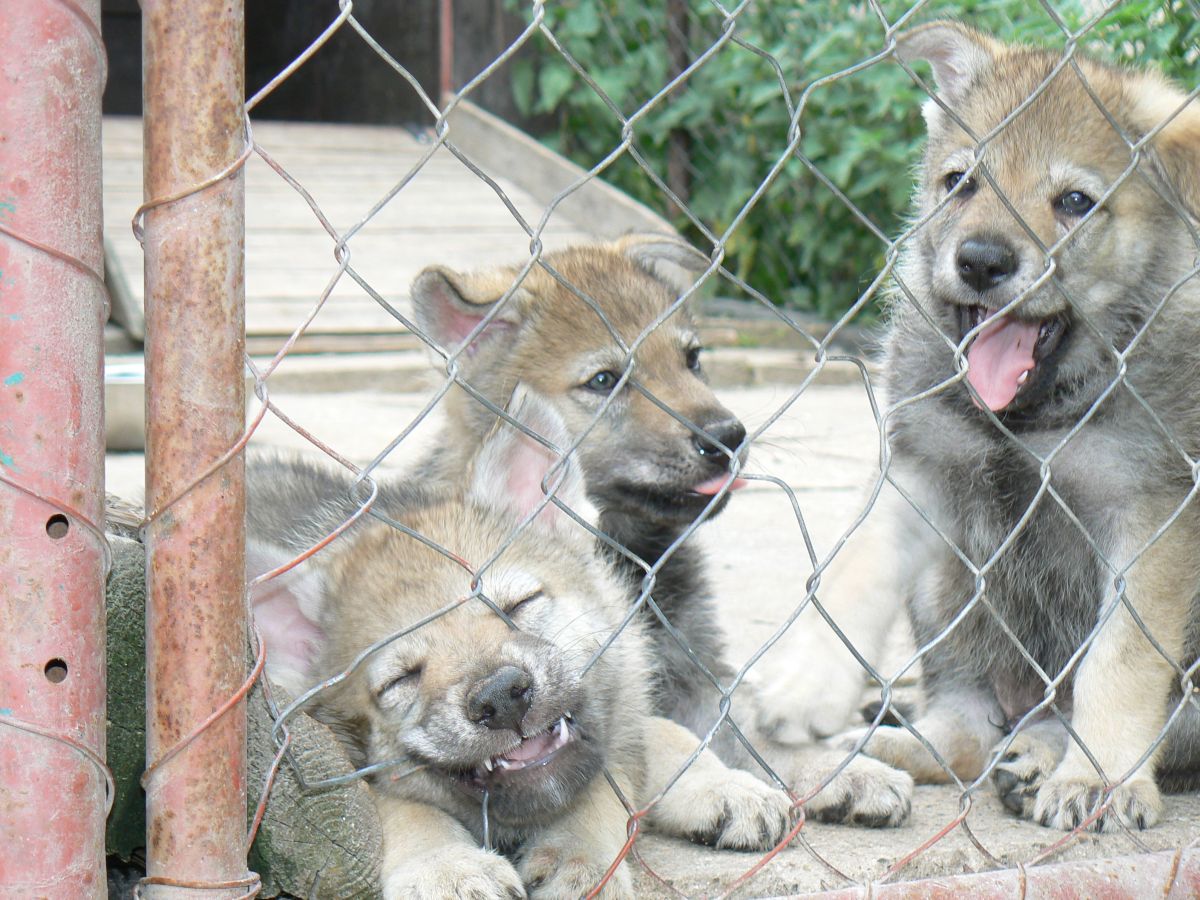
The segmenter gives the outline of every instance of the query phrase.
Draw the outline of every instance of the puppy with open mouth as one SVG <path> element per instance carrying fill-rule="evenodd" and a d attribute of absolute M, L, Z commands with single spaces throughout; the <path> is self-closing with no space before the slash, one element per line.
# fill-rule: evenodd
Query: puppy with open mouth
<path fill-rule="evenodd" d="M 729 770 L 684 727 L 651 713 L 648 641 L 638 620 L 629 621 L 625 588 L 597 550 L 593 533 L 568 514 L 594 518 L 575 467 L 506 424 L 485 437 L 460 485 L 411 481 L 382 485 L 374 509 L 387 522 L 368 515 L 309 561 L 258 586 L 253 613 L 266 642 L 268 675 L 297 696 L 321 684 L 306 708 L 337 732 L 356 766 L 367 769 L 384 830 L 383 894 L 387 897 L 517 897 L 578 898 L 599 885 L 626 845 L 629 815 L 665 789 L 643 821 L 652 828 L 719 847 L 764 850 L 782 841 L 792 816 L 790 797 L 744 772 Z M 282 566 L 355 515 L 348 477 L 289 459 L 258 459 L 248 463 L 248 567 L 252 576 Z M 544 402 L 519 390 L 510 414 L 555 445 L 565 445 L 563 424 Z M 623 861 L 608 878 L 602 897 L 631 897 L 631 876 Z M 543 480 L 563 507 L 544 504 Z"/>
<path fill-rule="evenodd" d="M 905 496 L 891 542 L 922 661 L 927 708 L 913 725 L 935 752 L 902 727 L 882 727 L 868 735 L 866 751 L 927 781 L 972 780 L 989 771 L 1003 803 L 1021 816 L 1058 828 L 1149 827 L 1160 815 L 1159 785 L 1178 786 L 1200 779 L 1200 710 L 1187 687 L 1200 653 L 1200 512 L 1194 498 L 1200 445 L 1200 407 L 1194 386 L 1200 369 L 1200 105 L 1158 76 L 1000 42 L 957 23 L 938 22 L 899 36 L 896 53 L 905 63 L 930 62 L 938 90 L 923 109 L 929 130 L 913 232 L 906 236 L 886 338 L 885 374 L 893 479 Z"/>
<path fill-rule="evenodd" d="M 863 692 L 862 658 L 877 666 L 900 600 L 906 601 L 920 657 L 926 706 L 912 724 L 851 731 L 841 741 L 930 783 L 991 777 L 1004 805 L 1021 816 L 1057 828 L 1149 827 L 1161 814 L 1160 788 L 1200 784 L 1200 706 L 1191 687 L 1200 649 L 1200 505 L 1194 501 L 1200 445 L 1200 269 L 1200 103 L 1156 74 L 1108 66 L 1081 55 L 1006 44 L 956 22 L 935 22 L 896 36 L 896 57 L 908 67 L 931 64 L 936 90 L 923 107 L 928 133 L 910 231 L 902 236 L 881 364 L 889 451 L 877 501 L 859 530 L 822 574 L 820 601 L 860 656 L 854 658 L 823 623 L 794 629 L 763 663 L 770 684 L 762 728 L 783 741 L 829 736 L 845 727 Z M 796 657 L 807 660 L 803 671 L 783 674 Z"/>

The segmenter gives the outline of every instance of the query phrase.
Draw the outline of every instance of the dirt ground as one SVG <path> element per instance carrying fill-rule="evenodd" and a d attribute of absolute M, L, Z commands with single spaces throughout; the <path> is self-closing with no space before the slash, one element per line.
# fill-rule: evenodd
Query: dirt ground
<path fill-rule="evenodd" d="M 795 840 L 734 893 L 741 898 L 788 895 L 865 885 L 886 876 L 889 881 L 946 876 L 1043 861 L 1107 858 L 1184 847 L 1200 837 L 1200 800 L 1195 795 L 1168 797 L 1163 821 L 1149 832 L 1080 836 L 1053 850 L 1063 835 L 1011 818 L 985 785 L 966 796 L 956 787 L 918 787 L 910 821 L 898 829 L 874 830 L 806 823 Z M 826 550 L 860 510 L 863 484 L 876 458 L 879 435 L 861 384 L 819 382 L 795 398 L 789 381 L 718 389 L 723 401 L 754 429 L 786 405 L 787 409 L 755 444 L 750 471 L 776 476 L 792 488 L 818 553 Z M 742 664 L 802 599 L 804 581 L 811 572 L 796 515 L 784 490 L 769 482 L 754 481 L 734 498 L 727 511 L 701 529 L 733 663 Z M 289 415 L 357 464 L 368 463 L 422 412 L 432 391 L 411 379 L 398 390 L 381 390 L 388 378 L 369 380 L 377 389 L 328 390 L 356 380 L 335 376 L 314 380 L 294 378 L 272 391 L 272 398 Z M 760 859 L 759 855 L 721 852 L 647 834 L 636 845 L 643 865 L 635 865 L 639 897 L 721 896 Z M 385 462 L 385 469 L 401 476 L 434 442 L 439 413 L 435 409 Z M 107 458 L 109 491 L 139 497 L 143 479 L 141 453 L 114 453 Z M 314 452 L 302 438 L 269 416 L 251 445 Z M 886 667 L 901 664 L 911 651 L 903 628 L 898 628 Z"/>

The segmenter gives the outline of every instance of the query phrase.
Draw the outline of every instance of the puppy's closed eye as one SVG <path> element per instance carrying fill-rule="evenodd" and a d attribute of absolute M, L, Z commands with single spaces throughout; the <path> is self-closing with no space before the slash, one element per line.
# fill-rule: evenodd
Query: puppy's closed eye
<path fill-rule="evenodd" d="M 505 610 L 506 614 L 511 618 L 523 609 L 527 611 L 534 602 L 545 597 L 545 592 L 540 589 L 528 594 L 520 598 L 510 605 Z"/>
<path fill-rule="evenodd" d="M 395 695 L 402 689 L 408 687 L 416 687 L 419 683 L 422 672 L 422 666 L 418 664 L 403 669 L 394 674 L 379 687 L 376 692 L 376 699 L 383 700 Z"/>

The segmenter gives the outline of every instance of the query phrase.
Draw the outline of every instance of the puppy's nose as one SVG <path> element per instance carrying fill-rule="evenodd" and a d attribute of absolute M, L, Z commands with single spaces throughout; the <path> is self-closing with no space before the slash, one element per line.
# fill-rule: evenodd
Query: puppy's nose
<path fill-rule="evenodd" d="M 976 291 L 982 293 L 1001 283 L 1012 275 L 1017 270 L 1019 263 L 1017 255 L 1007 243 L 997 238 L 984 236 L 967 238 L 959 246 L 956 258 L 956 262 L 960 279 Z"/>
<path fill-rule="evenodd" d="M 742 423 L 734 417 L 701 426 L 708 436 L 694 435 L 692 443 L 700 455 L 714 462 L 722 462 L 730 458 L 729 454 L 736 452 L 746 435 L 746 430 Z M 724 451 L 719 445 L 724 445 Z"/>
<path fill-rule="evenodd" d="M 482 724 L 491 729 L 507 729 L 519 731 L 519 725 L 532 703 L 532 680 L 528 672 L 514 666 L 504 666 L 476 683 L 470 690 L 467 697 L 467 716 L 473 722 Z"/>

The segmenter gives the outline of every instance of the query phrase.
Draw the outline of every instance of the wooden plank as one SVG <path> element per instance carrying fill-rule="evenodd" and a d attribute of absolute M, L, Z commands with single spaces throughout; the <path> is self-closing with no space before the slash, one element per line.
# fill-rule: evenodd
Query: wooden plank
<path fill-rule="evenodd" d="M 430 147 L 427 137 L 396 127 L 264 122 L 254 124 L 254 137 L 312 196 L 339 234 L 363 221 L 374 206 L 420 165 L 398 194 L 366 221 L 349 242 L 352 267 L 379 293 L 407 315 L 410 283 L 424 266 L 435 263 L 466 269 L 513 263 L 528 258 L 530 237 L 494 190 L 443 147 L 421 164 Z M 301 323 L 337 271 L 333 240 L 300 194 L 257 156 L 249 158 L 246 170 L 246 283 L 248 336 L 287 335 Z M 114 264 L 123 271 L 132 301 L 142 302 L 142 254 L 129 223 L 142 198 L 141 120 L 116 117 L 104 121 L 104 214 Z M 386 343 L 404 331 L 403 325 L 381 308 L 352 278 L 344 274 L 330 292 L 330 300 L 310 329 L 314 335 L 343 335 L 360 342 L 366 334 Z M 590 228 L 557 211 L 549 220 L 542 240 L 549 249 L 592 239 Z M 510 180 L 497 178 L 498 186 L 531 227 L 537 225 L 545 205 Z M 335 346 L 324 338 L 319 346 Z"/>
<path fill-rule="evenodd" d="M 365 333 L 310 334 L 306 332 L 294 344 L 292 352 L 301 354 L 400 352 L 418 350 L 426 346 L 419 338 L 410 333 L 379 334 Z M 246 347 L 247 353 L 254 356 L 271 357 L 278 352 L 289 335 L 258 334 L 247 336 Z"/>

